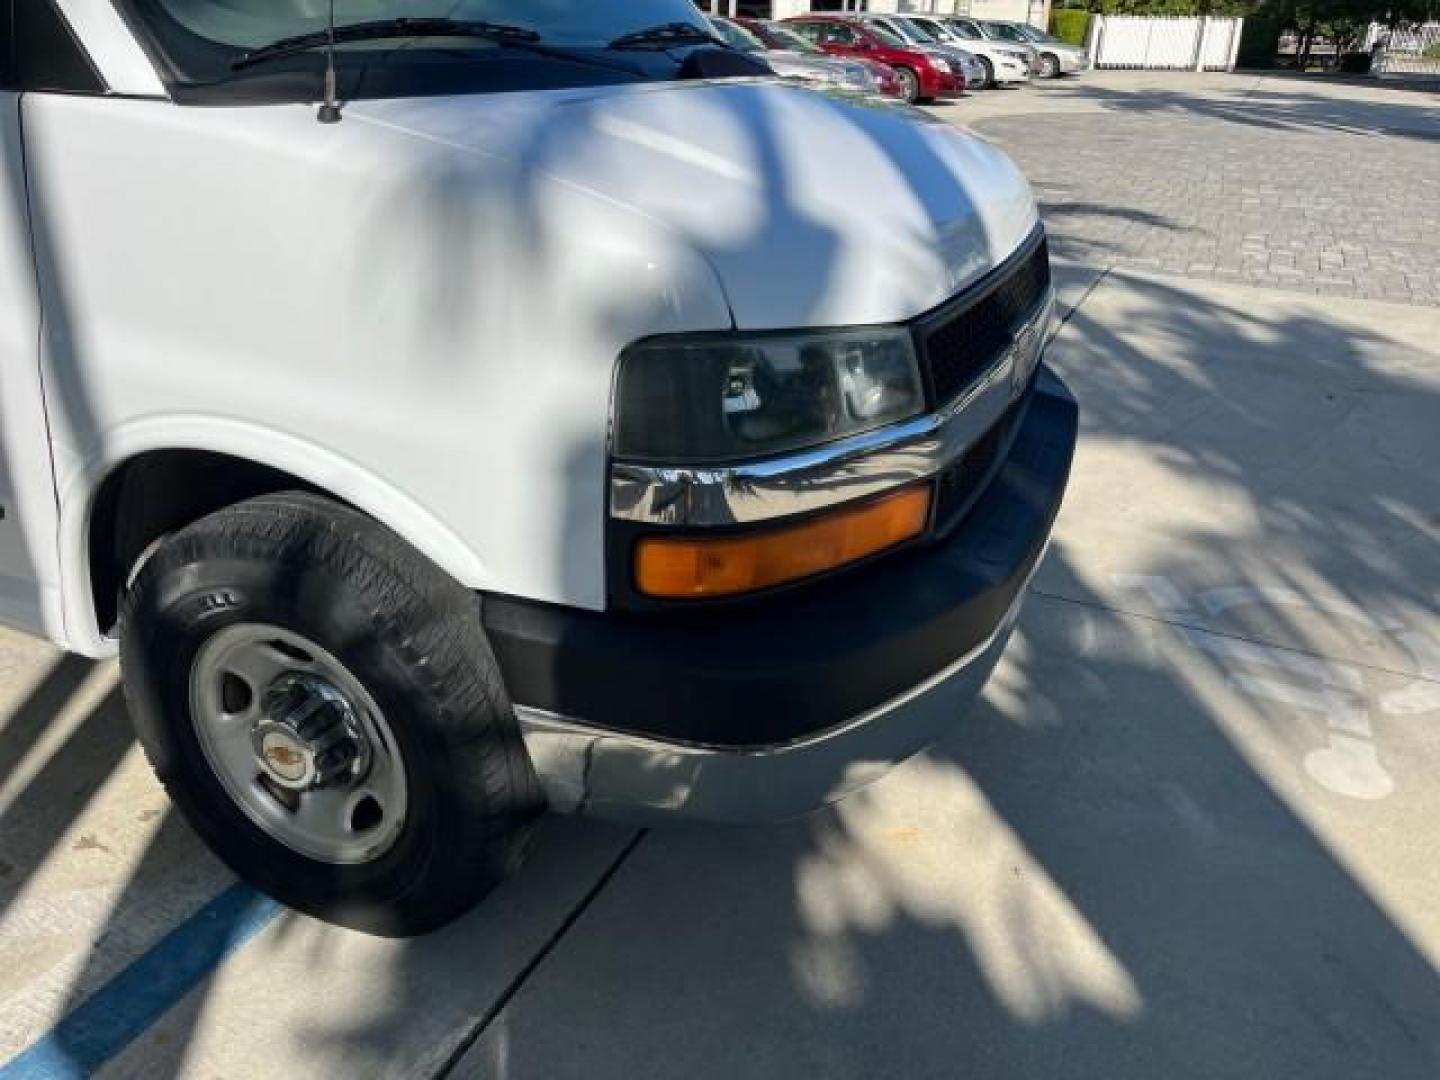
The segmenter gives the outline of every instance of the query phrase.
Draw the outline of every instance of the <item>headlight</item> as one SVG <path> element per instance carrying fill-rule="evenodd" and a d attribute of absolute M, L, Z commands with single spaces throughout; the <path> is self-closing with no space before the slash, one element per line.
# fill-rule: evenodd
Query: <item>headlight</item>
<path fill-rule="evenodd" d="M 938 71 L 945 73 L 950 73 L 951 69 L 950 65 L 945 59 L 938 57 L 931 57 L 930 60 L 933 67 Z"/>
<path fill-rule="evenodd" d="M 1001 49 L 1000 52 L 1004 55 L 1023 64 L 1028 63 L 1028 54 L 1023 52 Z"/>
<path fill-rule="evenodd" d="M 760 457 L 813 446 L 917 415 L 924 410 L 924 392 L 910 333 L 904 329 L 879 329 L 775 335 L 659 338 L 630 347 L 621 358 L 616 392 L 613 441 L 615 457 L 628 461 L 681 464 L 699 464 Z"/>

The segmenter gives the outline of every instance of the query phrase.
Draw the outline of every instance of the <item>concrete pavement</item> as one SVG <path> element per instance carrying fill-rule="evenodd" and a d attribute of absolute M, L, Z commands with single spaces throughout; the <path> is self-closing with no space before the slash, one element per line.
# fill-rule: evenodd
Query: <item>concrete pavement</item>
<path fill-rule="evenodd" d="M 983 707 L 939 747 L 833 811 L 773 832 L 655 831 L 463 1059 L 457 1075 L 508 1077 L 738 1076 L 1430 1077 L 1440 1068 L 1440 865 L 1430 856 L 1429 826 L 1440 814 L 1440 575 L 1436 479 L 1421 463 L 1440 460 L 1438 313 L 1390 304 L 1331 304 L 1290 294 L 1113 272 L 1083 302 L 1050 352 L 1081 400 L 1086 430 L 1053 550 Z"/>

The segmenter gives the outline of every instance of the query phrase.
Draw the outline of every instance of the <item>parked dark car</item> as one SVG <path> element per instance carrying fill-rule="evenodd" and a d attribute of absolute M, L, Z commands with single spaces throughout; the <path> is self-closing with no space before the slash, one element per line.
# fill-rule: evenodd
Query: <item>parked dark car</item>
<path fill-rule="evenodd" d="M 808 15 L 784 20 L 784 24 L 794 28 L 824 51 L 833 55 L 876 60 L 893 68 L 903 87 L 903 97 L 910 102 L 921 102 L 943 97 L 958 97 L 965 91 L 965 79 L 942 58 L 930 55 L 909 46 L 883 27 L 842 16 Z"/>

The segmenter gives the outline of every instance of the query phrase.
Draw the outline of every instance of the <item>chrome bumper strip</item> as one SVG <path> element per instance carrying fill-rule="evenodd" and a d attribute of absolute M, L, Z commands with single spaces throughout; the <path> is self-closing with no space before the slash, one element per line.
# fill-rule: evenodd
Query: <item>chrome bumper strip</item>
<path fill-rule="evenodd" d="M 1033 367 L 1048 338 L 1056 298 L 1052 287 L 1016 333 L 1011 345 L 978 382 L 936 412 L 809 450 L 762 461 L 722 467 L 647 466 L 619 463 L 612 465 L 610 489 L 611 516 L 617 519 L 652 524 L 704 526 L 757 522 L 817 510 L 888 490 L 940 473 L 992 427 L 1012 401 L 1012 376 L 1018 363 Z"/>

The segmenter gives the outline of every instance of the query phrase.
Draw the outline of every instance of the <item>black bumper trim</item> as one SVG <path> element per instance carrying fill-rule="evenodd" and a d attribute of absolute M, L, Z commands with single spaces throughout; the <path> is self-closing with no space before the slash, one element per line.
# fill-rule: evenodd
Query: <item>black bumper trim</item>
<path fill-rule="evenodd" d="M 644 613 L 588 612 L 491 595 L 482 604 L 484 621 L 514 703 L 576 719 L 590 726 L 687 744 L 735 748 L 777 745 L 829 728 L 901 695 L 961 657 L 993 633 L 1044 549 L 1067 482 L 1078 429 L 1078 408 L 1063 383 L 1043 367 L 1027 410 L 1003 463 L 962 521 L 943 539 L 772 597 L 696 611 Z"/>

